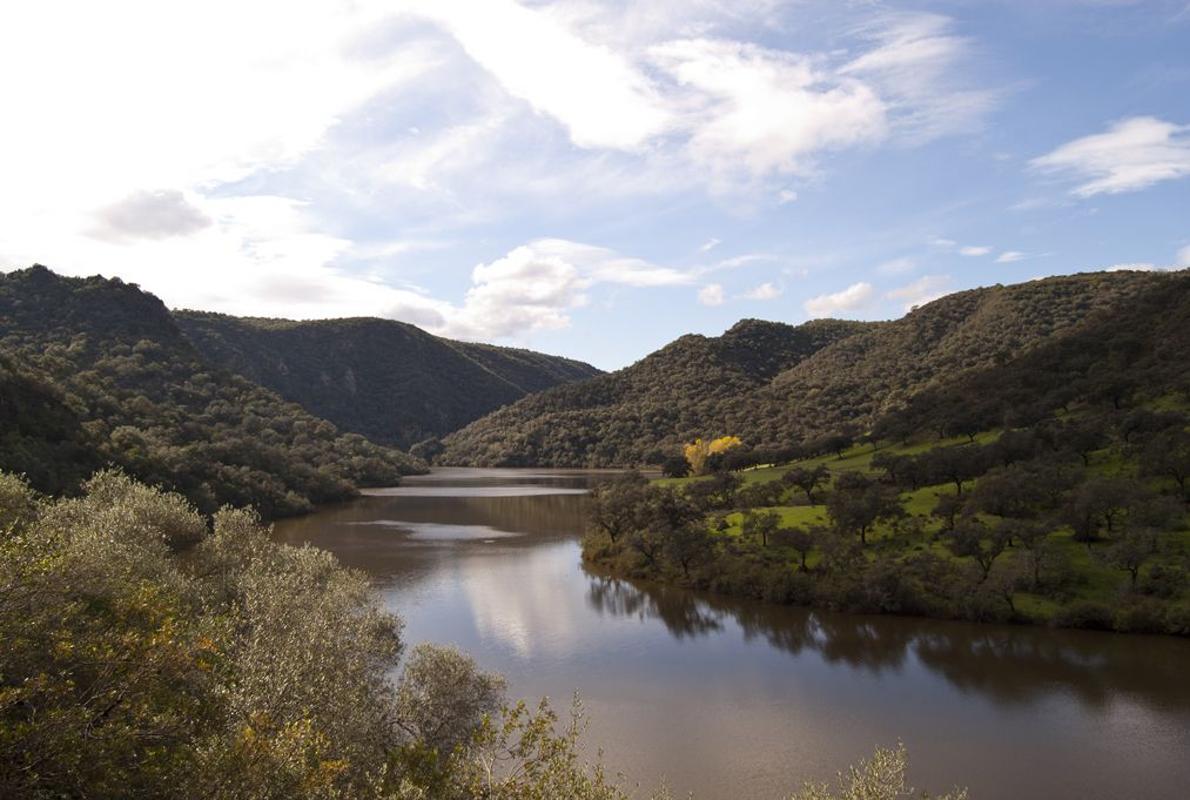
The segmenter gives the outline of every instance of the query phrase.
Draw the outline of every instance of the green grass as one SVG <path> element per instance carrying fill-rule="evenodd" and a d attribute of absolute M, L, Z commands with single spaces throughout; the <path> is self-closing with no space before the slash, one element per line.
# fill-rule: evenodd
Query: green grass
<path fill-rule="evenodd" d="M 956 492 L 952 484 L 939 484 L 900 494 L 905 512 L 919 523 L 897 530 L 887 527 L 869 534 L 870 550 L 891 548 L 906 553 L 925 551 L 952 562 L 970 561 L 953 555 L 940 535 L 942 521 L 930 516 L 940 496 Z M 1074 541 L 1070 530 L 1060 528 L 1049 535 L 1067 556 L 1075 578 L 1069 590 L 1071 600 L 1091 600 L 1113 607 L 1130 580 L 1126 572 L 1109 567 L 1100 555 L 1110 544 L 1103 542 L 1088 545 Z M 875 451 L 870 444 L 856 445 L 839 455 L 830 454 L 779 466 L 762 466 L 737 473 L 745 486 L 777 480 L 794 468 L 812 468 L 824 464 L 833 474 L 851 470 L 873 474 L 872 459 L 878 451 L 902 456 L 918 454 L 940 446 L 955 446 L 969 443 L 967 436 L 947 439 L 930 439 L 904 444 L 887 445 Z M 829 524 L 825 504 L 807 505 L 798 489 L 790 492 L 794 504 L 755 510 L 775 511 L 781 516 L 781 526 L 804 527 Z M 1089 454 L 1087 472 L 1094 476 L 1136 475 L 1136 463 L 1128 459 L 1119 447 L 1112 446 Z M 1027 592 L 1014 593 L 1014 602 L 1019 613 L 1033 621 L 1047 622 L 1063 605 L 1051 598 Z M 1190 517 L 1182 530 L 1164 535 L 1165 541 L 1190 553 Z M 744 514 L 737 511 L 725 515 L 728 526 L 719 534 L 739 539 Z M 992 574 L 1026 555 L 1019 548 L 1011 548 L 996 562 Z M 1188 410 L 1185 403 L 1170 397 L 1154 404 L 1155 409 Z M 684 486 L 707 477 L 656 479 L 658 485 Z M 792 549 L 769 546 L 795 567 L 801 558 Z M 987 445 L 1000 437 L 999 429 L 976 435 L 975 443 Z M 811 567 L 820 562 L 822 554 L 816 549 L 807 560 Z M 969 491 L 978 481 L 964 483 L 964 491 Z M 995 517 L 985 516 L 986 522 L 995 522 Z"/>

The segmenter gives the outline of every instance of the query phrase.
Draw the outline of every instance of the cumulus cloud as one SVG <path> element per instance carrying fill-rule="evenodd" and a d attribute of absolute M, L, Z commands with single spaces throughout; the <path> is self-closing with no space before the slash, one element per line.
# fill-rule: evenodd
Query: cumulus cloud
<path fill-rule="evenodd" d="M 954 86 L 969 48 L 967 40 L 950 34 L 950 19 L 932 14 L 880 14 L 847 33 L 853 50 L 796 52 L 711 33 L 741 33 L 741 23 L 762 21 L 768 12 L 752 4 L 654 4 L 647 8 L 561 3 L 530 5 L 504 0 L 476 4 L 467 0 L 407 0 L 402 11 L 440 26 L 509 95 L 565 129 L 571 142 L 584 150 L 608 150 L 637 155 L 647 163 L 670 162 L 678 154 L 695 164 L 712 186 L 721 188 L 738 179 L 811 172 L 816 154 L 885 140 L 894 129 L 920 139 L 965 128 L 991 106 L 995 98 L 986 93 L 961 91 Z M 772 187 L 780 205 L 798 199 L 794 189 Z"/>
<path fill-rule="evenodd" d="M 872 284 L 865 282 L 858 282 L 838 292 L 831 294 L 824 294 L 805 301 L 804 307 L 808 315 L 812 318 L 827 317 L 842 311 L 853 311 L 868 306 L 873 300 L 875 296 L 875 289 Z"/>
<path fill-rule="evenodd" d="M 766 301 L 775 299 L 782 294 L 782 289 L 770 282 L 765 282 L 745 292 L 742 296 L 746 299 L 760 301 Z"/>
<path fill-rule="evenodd" d="M 478 265 L 472 272 L 472 284 L 460 306 L 448 308 L 444 322 L 437 331 L 464 338 L 511 338 L 535 331 L 569 327 L 571 321 L 568 311 L 588 304 L 588 289 L 598 284 L 613 284 L 637 287 L 656 287 L 691 284 L 694 276 L 674 269 L 655 265 L 641 259 L 623 256 L 609 249 L 562 239 L 542 239 L 518 247 L 491 263 Z"/>
<path fill-rule="evenodd" d="M 475 61 L 489 71 L 511 95 L 530 104 L 535 110 L 554 119 L 566 127 L 573 142 L 579 146 L 633 150 L 670 126 L 670 113 L 643 74 L 624 55 L 582 39 L 552 17 L 508 0 L 484 0 L 483 4 L 464 0 L 409 0 L 407 10 L 441 23 Z"/>
<path fill-rule="evenodd" d="M 700 246 L 699 251 L 703 253 L 707 253 L 722 243 L 720 239 L 713 237 L 706 241 L 703 245 Z"/>
<path fill-rule="evenodd" d="M 1070 192 L 1080 197 L 1138 191 L 1160 182 L 1190 176 L 1190 125 L 1179 125 L 1149 116 L 1140 116 L 1117 121 L 1104 132 L 1083 137 L 1064 144 L 1048 154 L 1034 159 L 1030 163 L 1036 170 L 1070 177 L 1080 181 Z"/>
<path fill-rule="evenodd" d="M 959 249 L 959 253 L 964 256 L 971 257 L 978 257 L 988 255 L 992 250 L 992 248 L 988 246 L 965 246 Z"/>
<path fill-rule="evenodd" d="M 902 302 L 905 310 L 908 311 L 945 295 L 950 292 L 951 278 L 947 275 L 926 275 L 908 284 L 889 291 L 885 296 L 890 299 Z"/>
<path fill-rule="evenodd" d="M 809 57 L 742 42 L 712 39 L 691 39 L 662 43 L 650 49 L 652 60 L 681 86 L 695 90 L 690 97 L 695 106 L 686 121 L 692 132 L 687 146 L 694 159 L 716 171 L 728 171 L 742 164 L 752 175 L 795 172 L 807 166 L 805 159 L 814 152 L 881 139 L 886 130 L 884 105 L 878 95 L 862 81 L 824 74 Z"/>
<path fill-rule="evenodd" d="M 198 208 L 190 203 L 182 192 L 173 190 L 135 192 L 117 202 L 100 209 L 95 215 L 97 224 L 91 235 L 104 239 L 162 239 L 177 236 L 186 236 L 210 226 L 213 221 Z"/>
<path fill-rule="evenodd" d="M 725 301 L 725 295 L 723 286 L 719 284 L 708 284 L 700 289 L 696 295 L 700 304 L 713 307 L 722 305 Z"/>
<path fill-rule="evenodd" d="M 1020 251 L 1009 250 L 1001 253 L 996 259 L 996 263 L 1014 263 L 1027 258 L 1027 254 Z"/>

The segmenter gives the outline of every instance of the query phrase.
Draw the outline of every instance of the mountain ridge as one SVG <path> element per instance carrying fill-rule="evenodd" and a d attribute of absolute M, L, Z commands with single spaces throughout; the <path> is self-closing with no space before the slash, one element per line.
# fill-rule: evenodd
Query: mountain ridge
<path fill-rule="evenodd" d="M 406 448 L 422 440 L 446 434 L 502 406 L 541 389 L 602 374 L 595 368 L 582 362 L 528 350 L 444 339 L 405 322 L 369 317 L 303 321 L 233 316 L 211 312 L 176 310 L 172 315 L 189 341 L 208 360 L 264 386 L 343 428 L 378 442 Z"/>
<path fill-rule="evenodd" d="M 1185 291 L 1185 273 L 1121 272 L 1084 273 L 968 290 L 943 297 L 890 322 L 860 323 L 815 320 L 798 326 L 773 323 L 792 331 L 832 325 L 836 335 L 792 362 L 766 380 L 732 381 L 740 372 L 738 365 L 713 364 L 705 371 L 673 354 L 697 350 L 705 356 L 717 347 L 697 342 L 748 340 L 729 333 L 714 340 L 683 336 L 631 366 L 600 378 L 534 395 L 479 420 L 445 438 L 439 461 L 446 464 L 584 466 L 630 466 L 657 462 L 676 454 L 680 443 L 701 436 L 739 435 L 753 447 L 777 448 L 847 429 L 859 434 L 924 390 L 935 388 L 970 371 L 985 370 L 1018 357 L 1045 342 L 1065 336 L 1096 315 L 1128 307 L 1153 290 Z M 650 398 L 647 409 L 627 407 L 635 390 L 636 396 Z M 658 372 L 641 381 L 640 373 Z"/>

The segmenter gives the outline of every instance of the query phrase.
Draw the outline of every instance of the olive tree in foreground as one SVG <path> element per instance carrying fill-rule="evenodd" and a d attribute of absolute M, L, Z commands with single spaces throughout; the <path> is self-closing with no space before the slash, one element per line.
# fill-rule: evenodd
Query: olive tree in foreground
<path fill-rule="evenodd" d="M 907 752 L 902 744 L 895 749 L 878 748 L 872 758 L 849 768 L 845 773 L 839 773 L 835 788 L 824 784 L 808 784 L 800 791 L 791 796 L 788 800 L 908 800 L 913 797 L 928 800 L 932 795 L 920 793 L 908 785 L 906 777 L 908 763 Z M 967 800 L 966 790 L 956 790 L 948 794 L 936 796 L 933 800 Z"/>

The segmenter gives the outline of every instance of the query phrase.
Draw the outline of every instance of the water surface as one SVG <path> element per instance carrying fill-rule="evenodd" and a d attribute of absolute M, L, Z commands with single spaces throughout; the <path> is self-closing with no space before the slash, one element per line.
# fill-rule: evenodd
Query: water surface
<path fill-rule="evenodd" d="M 1180 639 L 809 612 L 608 579 L 583 570 L 579 555 L 586 487 L 602 475 L 574 471 L 445 469 L 278 526 L 281 541 L 315 543 L 374 576 L 388 603 L 406 619 L 406 641 L 453 643 L 508 678 L 514 696 L 549 696 L 562 711 L 577 690 L 590 716 L 589 745 L 603 748 L 606 762 L 646 788 L 663 777 L 680 798 L 692 790 L 700 800 L 779 798 L 808 779 L 826 779 L 879 744 L 903 741 L 910 750 L 912 782 L 935 791 L 965 784 L 975 800 L 1019 798 L 1190 798 L 1190 642 Z"/>

